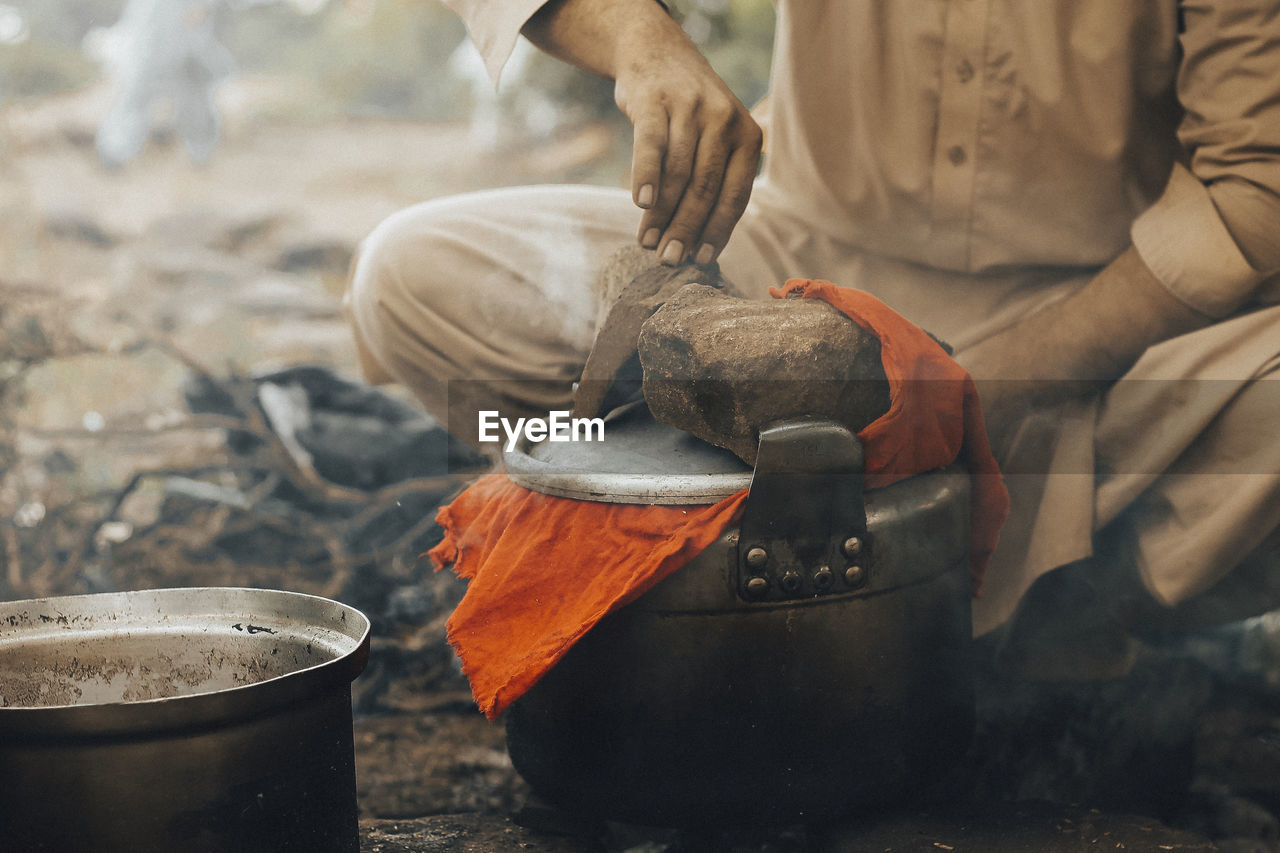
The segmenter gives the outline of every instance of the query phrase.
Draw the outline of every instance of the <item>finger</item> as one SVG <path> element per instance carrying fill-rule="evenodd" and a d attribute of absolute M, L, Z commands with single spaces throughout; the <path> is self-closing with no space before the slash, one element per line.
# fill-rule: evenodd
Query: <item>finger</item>
<path fill-rule="evenodd" d="M 640 208 L 649 209 L 655 203 L 662 175 L 662 167 L 667 147 L 669 118 L 665 110 L 656 108 L 646 112 L 634 121 L 632 173 L 632 184 L 633 200 Z"/>
<path fill-rule="evenodd" d="M 722 134 L 705 135 L 700 139 L 693 172 L 673 216 L 662 238 L 658 251 L 660 259 L 665 263 L 678 264 L 688 255 L 698 251 L 700 237 L 720 194 L 730 153 L 727 140 Z"/>
<path fill-rule="evenodd" d="M 715 205 L 702 231 L 694 257 L 696 264 L 707 265 L 717 259 L 730 237 L 733 229 L 745 211 L 749 200 L 760 157 L 759 146 L 749 145 L 734 151 L 725 170 L 724 177 Z"/>
<path fill-rule="evenodd" d="M 642 216 L 640 230 L 641 245 L 647 248 L 656 248 L 678 205 L 691 176 L 698 143 L 697 130 L 690 114 L 674 114 L 668 128 L 669 137 L 654 205 Z"/>

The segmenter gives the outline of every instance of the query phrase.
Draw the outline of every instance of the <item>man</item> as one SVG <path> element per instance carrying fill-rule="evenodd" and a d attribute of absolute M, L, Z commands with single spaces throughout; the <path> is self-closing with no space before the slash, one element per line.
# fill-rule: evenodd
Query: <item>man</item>
<path fill-rule="evenodd" d="M 114 30 L 120 42 L 113 64 L 118 85 L 115 100 L 101 124 L 95 142 L 100 161 L 109 168 L 121 168 L 139 154 L 148 139 L 156 118 L 153 114 L 158 102 L 167 102 L 171 108 L 173 124 L 193 163 L 206 165 L 219 137 L 220 119 L 213 95 L 217 86 L 234 72 L 234 61 L 218 37 L 230 8 L 225 0 L 130 0 Z"/>
<path fill-rule="evenodd" d="M 463 438 L 475 438 L 475 408 L 501 408 L 519 416 L 565 406 L 595 330 L 594 273 L 614 246 L 636 235 L 666 263 L 719 261 L 728 277 L 753 296 L 788 277 L 815 277 L 866 290 L 951 344 L 978 381 L 1014 507 L 974 612 L 978 634 L 1005 623 L 1038 577 L 1015 626 L 1043 627 L 1066 600 L 1073 609 L 1050 633 L 1056 641 L 1073 634 L 1092 652 L 1125 652 L 1123 627 L 1135 617 L 1221 620 L 1277 604 L 1280 508 L 1280 384 L 1280 255 L 1280 12 L 1273 0 L 950 0 L 779 3 L 766 162 L 754 189 L 762 131 L 655 0 L 447 0 L 463 17 L 495 78 L 520 31 L 551 53 L 616 81 L 617 102 L 636 127 L 631 194 L 595 188 L 526 188 L 431 202 L 392 217 L 366 241 L 354 270 L 349 306 L 370 378 L 403 380 Z"/>

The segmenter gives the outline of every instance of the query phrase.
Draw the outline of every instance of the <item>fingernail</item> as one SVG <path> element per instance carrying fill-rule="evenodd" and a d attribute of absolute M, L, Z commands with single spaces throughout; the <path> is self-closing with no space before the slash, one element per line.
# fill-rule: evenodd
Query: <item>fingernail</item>
<path fill-rule="evenodd" d="M 710 264 L 714 256 L 715 249 L 710 243 L 704 243 L 700 248 L 696 257 L 696 264 L 704 266 Z"/>
<path fill-rule="evenodd" d="M 677 240 L 671 240 L 667 245 L 661 256 L 662 262 L 671 265 L 676 265 L 683 259 L 684 253 L 684 247 L 681 241 Z"/>
<path fill-rule="evenodd" d="M 655 249 L 660 239 L 661 233 L 658 228 L 650 228 L 644 234 L 641 243 L 642 247 L 646 249 Z"/>
<path fill-rule="evenodd" d="M 637 196 L 637 204 L 643 208 L 648 208 L 653 204 L 654 198 L 654 188 L 652 184 L 645 184 L 640 189 Z"/>

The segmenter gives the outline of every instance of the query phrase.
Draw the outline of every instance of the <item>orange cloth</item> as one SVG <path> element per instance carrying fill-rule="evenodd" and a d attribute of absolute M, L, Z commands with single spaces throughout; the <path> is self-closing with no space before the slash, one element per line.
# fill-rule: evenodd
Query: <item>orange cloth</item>
<path fill-rule="evenodd" d="M 635 599 L 704 550 L 738 519 L 747 494 L 746 490 L 712 505 L 681 507 L 599 503 L 552 497 L 525 489 L 498 473 L 479 480 L 436 515 L 446 538 L 428 553 L 438 569 L 450 565 L 459 576 L 469 579 L 468 591 L 448 621 L 448 638 L 461 659 L 478 706 L 492 720 L 548 671 L 570 647 L 605 615 Z"/>
<path fill-rule="evenodd" d="M 446 537 L 429 554 L 438 569 L 449 566 L 470 585 L 448 623 L 448 637 L 461 659 L 479 708 L 492 720 L 547 672 L 603 616 L 635 599 L 697 555 L 737 521 L 747 495 L 746 490 L 710 506 L 670 507 L 585 502 L 534 493 L 495 473 L 474 484 L 436 515 Z M 791 294 L 828 301 L 881 340 L 881 354 L 890 389 L 890 410 L 859 433 L 866 453 L 866 486 L 875 489 L 964 457 L 974 478 L 970 554 L 975 593 L 1008 509 L 1008 497 L 990 451 L 973 381 L 929 336 L 870 295 L 819 281 L 789 280 L 783 290 L 770 290 L 775 299 Z"/>
<path fill-rule="evenodd" d="M 974 381 L 929 335 L 868 293 L 819 280 L 790 279 L 782 289 L 770 288 L 773 298 L 796 296 L 821 299 L 833 305 L 864 329 L 878 337 L 891 400 L 889 411 L 857 433 L 865 448 L 866 488 L 880 488 L 902 479 L 961 459 L 967 464 L 971 477 L 970 568 L 975 596 L 980 590 L 983 573 L 999 538 L 999 532 L 1009 512 L 1009 496 L 991 450 Z"/>

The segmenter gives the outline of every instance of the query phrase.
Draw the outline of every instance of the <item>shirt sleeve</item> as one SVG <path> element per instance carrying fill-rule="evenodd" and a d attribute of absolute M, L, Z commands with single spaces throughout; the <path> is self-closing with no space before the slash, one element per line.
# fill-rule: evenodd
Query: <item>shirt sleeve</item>
<path fill-rule="evenodd" d="M 443 0 L 444 5 L 449 8 L 463 20 L 493 82 L 497 85 L 502 69 L 511 55 L 523 26 L 548 0 Z"/>
<path fill-rule="evenodd" d="M 1187 165 L 1175 165 L 1164 194 L 1133 223 L 1132 241 L 1149 268 L 1171 293 L 1196 310 L 1213 317 L 1226 316 L 1250 298 L 1261 279 L 1280 268 L 1280 7 L 1273 0 L 1183 0 L 1182 62 L 1178 76 L 1178 96 L 1185 113 L 1178 134 L 1187 155 Z"/>

